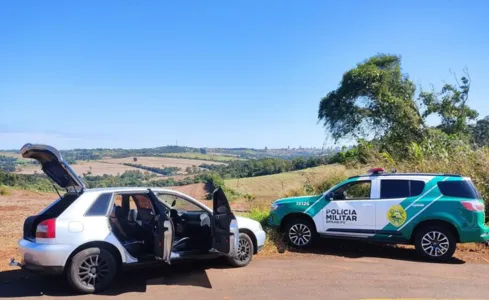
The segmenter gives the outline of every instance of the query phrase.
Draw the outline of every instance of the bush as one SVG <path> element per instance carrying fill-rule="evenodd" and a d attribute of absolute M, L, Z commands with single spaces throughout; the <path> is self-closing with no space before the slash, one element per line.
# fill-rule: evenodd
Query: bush
<path fill-rule="evenodd" d="M 269 208 L 265 208 L 255 207 L 251 209 L 251 211 L 246 214 L 246 218 L 247 217 L 256 221 L 260 222 L 262 225 L 263 226 L 267 226 L 267 221 L 270 213 L 270 209 Z"/>
<path fill-rule="evenodd" d="M 9 189 L 8 191 L 7 187 L 3 186 L 0 186 L 0 195 L 3 196 L 9 195 Z"/>

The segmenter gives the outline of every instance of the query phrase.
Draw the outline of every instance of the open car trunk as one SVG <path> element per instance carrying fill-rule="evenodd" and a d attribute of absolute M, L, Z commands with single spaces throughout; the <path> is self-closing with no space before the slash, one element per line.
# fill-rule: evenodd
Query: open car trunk
<path fill-rule="evenodd" d="M 59 151 L 55 148 L 47 145 L 26 143 L 19 151 L 23 158 L 28 158 L 35 159 L 42 167 L 43 172 L 60 187 L 65 189 L 69 192 L 58 199 L 37 215 L 28 217 L 24 222 L 23 235 L 24 239 L 34 240 L 37 226 L 43 221 L 52 218 L 56 218 L 64 212 L 79 196 L 82 193 L 85 186 L 81 179 L 63 159 Z"/>
<path fill-rule="evenodd" d="M 46 208 L 38 214 L 33 216 L 30 216 L 25 220 L 23 228 L 23 238 L 29 240 L 34 241 L 36 237 L 36 228 L 42 221 L 53 218 L 56 218 L 64 212 L 79 196 L 78 194 L 65 194 L 63 197 L 59 198 L 52 203 Z"/>

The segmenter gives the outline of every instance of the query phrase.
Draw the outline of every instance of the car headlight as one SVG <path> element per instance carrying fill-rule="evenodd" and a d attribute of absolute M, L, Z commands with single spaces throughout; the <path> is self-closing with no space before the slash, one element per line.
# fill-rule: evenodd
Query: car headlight
<path fill-rule="evenodd" d="M 271 207 L 271 211 L 273 211 L 279 208 L 280 206 L 280 204 L 272 203 Z"/>

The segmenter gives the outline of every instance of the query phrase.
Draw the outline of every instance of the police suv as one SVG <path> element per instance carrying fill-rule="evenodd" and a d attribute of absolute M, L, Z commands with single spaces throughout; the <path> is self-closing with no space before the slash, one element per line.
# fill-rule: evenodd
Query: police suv
<path fill-rule="evenodd" d="M 485 224 L 484 203 L 470 178 L 450 174 L 394 173 L 385 173 L 384 168 L 374 168 L 366 175 L 352 177 L 338 184 L 320 195 L 279 199 L 272 204 L 269 224 L 281 228 L 291 246 L 304 248 L 310 246 L 317 237 L 349 238 L 397 244 L 414 244 L 417 252 L 423 256 L 432 260 L 443 261 L 451 257 L 455 251 L 456 243 L 481 242 L 489 240 L 489 228 Z"/>

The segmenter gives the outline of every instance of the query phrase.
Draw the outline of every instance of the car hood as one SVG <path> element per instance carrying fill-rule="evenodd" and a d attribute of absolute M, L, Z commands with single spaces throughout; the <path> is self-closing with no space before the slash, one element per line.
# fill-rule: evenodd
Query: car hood
<path fill-rule="evenodd" d="M 312 203 L 316 201 L 324 195 L 314 195 L 312 196 L 304 196 L 294 197 L 279 199 L 274 202 L 274 204 L 278 204 L 282 205 L 287 204 L 294 204 L 298 202 L 308 202 Z"/>
<path fill-rule="evenodd" d="M 236 218 L 238 225 L 239 228 L 244 228 L 252 230 L 252 231 L 257 230 L 262 230 L 261 224 L 258 222 L 249 218 L 238 216 L 236 216 Z"/>

